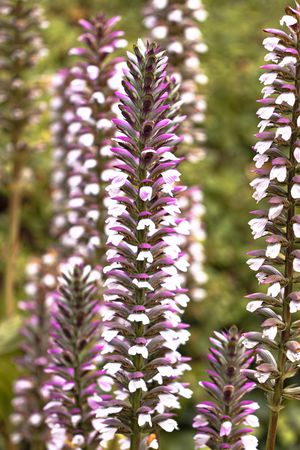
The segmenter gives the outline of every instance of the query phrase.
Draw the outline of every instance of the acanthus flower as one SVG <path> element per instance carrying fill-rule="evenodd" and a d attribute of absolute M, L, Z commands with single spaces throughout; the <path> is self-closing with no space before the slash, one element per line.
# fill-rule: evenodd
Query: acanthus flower
<path fill-rule="evenodd" d="M 144 22 L 153 39 L 157 39 L 161 44 L 162 48 L 166 50 L 169 56 L 169 67 L 173 77 L 179 84 L 178 90 L 179 94 L 177 101 L 181 104 L 182 115 L 187 117 L 181 124 L 180 132 L 185 137 L 180 150 L 184 152 L 185 156 L 192 161 L 196 161 L 202 158 L 205 152 L 203 147 L 205 136 L 202 128 L 205 116 L 206 104 L 204 96 L 199 93 L 199 86 L 206 84 L 207 80 L 200 63 L 200 56 L 208 50 L 198 25 L 206 19 L 207 15 L 201 0 L 192 0 L 188 1 L 182 0 L 168 0 L 164 2 L 149 0 L 148 4 L 145 9 L 145 17 Z"/>
<path fill-rule="evenodd" d="M 193 162 L 197 161 L 205 155 L 204 146 L 205 138 L 203 126 L 206 104 L 205 98 L 200 92 L 199 86 L 206 83 L 207 79 L 201 67 L 200 56 L 207 48 L 198 25 L 205 20 L 207 15 L 201 0 L 186 1 L 168 0 L 164 2 L 149 0 L 148 4 L 145 9 L 145 17 L 144 22 L 153 39 L 159 39 L 162 47 L 168 52 L 170 79 L 170 96 L 173 101 L 168 117 L 177 123 L 177 132 L 183 136 L 183 142 L 174 155 L 169 152 L 165 153 L 164 157 L 173 159 L 182 155 L 189 160 Z M 178 230 L 181 235 L 181 248 L 183 252 L 180 263 L 182 268 L 186 273 L 182 277 L 184 286 L 188 288 L 192 299 L 199 301 L 205 297 L 203 286 L 208 279 L 203 266 L 204 255 L 203 242 L 205 234 L 202 217 L 204 213 L 204 208 L 202 204 L 202 194 L 198 187 L 193 186 L 181 193 L 179 201 L 184 217 L 188 219 L 180 222 Z M 192 232 L 186 233 L 183 226 L 188 226 Z"/>
<path fill-rule="evenodd" d="M 97 290 L 94 282 L 91 277 L 91 269 L 87 267 L 75 266 L 67 273 L 63 273 L 60 279 L 59 295 L 53 308 L 49 357 L 49 364 L 46 371 L 51 377 L 46 385 L 49 392 L 49 400 L 45 407 L 46 421 L 52 435 L 46 447 L 50 450 L 56 450 L 64 448 L 66 442 L 72 443 L 75 448 L 85 449 L 98 448 L 98 443 L 92 421 L 91 408 L 87 400 L 98 392 L 101 379 L 105 372 L 97 370 L 99 354 L 102 347 L 98 344 L 101 331 L 98 313 L 99 309 L 99 302 L 95 295 Z"/>
<path fill-rule="evenodd" d="M 211 368 L 208 372 L 211 381 L 199 383 L 212 398 L 212 401 L 206 401 L 197 405 L 198 414 L 195 418 L 193 426 L 197 431 L 195 438 L 195 449 L 208 448 L 214 450 L 221 449 L 240 450 L 238 449 L 256 450 L 258 442 L 255 436 L 251 435 L 253 428 L 260 426 L 258 420 L 254 413 L 260 407 L 255 403 L 243 398 L 254 389 L 255 383 L 248 381 L 244 373 L 249 367 L 253 359 L 251 352 L 243 347 L 243 339 L 236 327 L 232 326 L 228 332 L 216 332 L 215 336 L 211 339 L 212 347 L 209 354 L 209 361 Z"/>
<path fill-rule="evenodd" d="M 110 178 L 112 155 L 110 148 L 113 135 L 113 127 L 111 120 L 114 114 L 116 101 L 113 94 L 119 80 L 123 58 L 111 56 L 117 49 L 126 45 L 122 31 L 114 30 L 118 17 L 107 19 L 100 14 L 95 19 L 79 21 L 85 33 L 80 37 L 82 47 L 72 49 L 70 53 L 80 59 L 71 67 L 57 74 L 55 81 L 56 97 L 53 103 L 55 113 L 53 127 L 56 146 L 54 157 L 53 185 L 54 189 L 53 195 L 55 215 L 53 223 L 53 235 L 58 238 L 67 255 L 76 253 L 93 266 L 101 264 L 105 253 L 105 221 L 107 214 L 105 188 Z"/>
<path fill-rule="evenodd" d="M 204 249 L 204 241 L 206 237 L 206 233 L 203 224 L 202 218 L 205 212 L 205 209 L 202 202 L 203 196 L 201 191 L 198 187 L 194 186 L 183 191 L 179 196 L 179 205 L 184 218 L 178 221 L 177 229 L 180 239 L 180 247 L 183 252 L 183 261 L 186 261 L 187 265 L 183 275 L 183 284 L 189 291 L 191 299 L 197 302 L 202 300 L 205 296 L 205 291 L 204 286 L 207 281 L 207 275 L 204 269 L 205 254 Z"/>
<path fill-rule="evenodd" d="M 33 177 L 33 173 L 30 163 L 30 156 L 34 148 L 41 147 L 39 143 L 31 143 L 28 138 L 28 131 L 36 124 L 44 106 L 40 100 L 41 89 L 38 82 L 29 75 L 31 70 L 46 52 L 44 47 L 40 29 L 48 26 L 44 18 L 42 9 L 32 1 L 18 0 L 2 0 L 0 7 L 0 124 L 2 131 L 2 143 L 3 151 L 0 177 L 8 187 L 8 218 L 9 222 L 4 252 L 5 258 L 4 281 L 4 289 L 3 296 L 5 304 L 5 313 L 10 317 L 14 312 L 16 303 L 15 298 L 15 283 L 20 233 L 21 209 L 24 187 L 28 179 L 28 174 Z"/>
<path fill-rule="evenodd" d="M 23 355 L 17 362 L 21 375 L 17 379 L 14 386 L 14 397 L 12 401 L 13 411 L 11 418 L 11 422 L 13 430 L 11 437 L 12 442 L 16 444 L 27 444 L 41 445 L 49 440 L 49 431 L 45 423 L 45 417 L 44 407 L 49 398 L 49 393 L 46 385 L 49 378 L 45 371 L 49 361 L 48 353 L 50 320 L 50 309 L 55 297 L 50 293 L 56 287 L 56 273 L 54 268 L 57 267 L 57 255 L 53 252 L 49 252 L 40 259 L 33 259 L 27 266 L 27 283 L 24 290 L 28 296 L 28 300 L 19 302 L 19 307 L 27 315 L 20 331 L 22 338 L 21 348 Z"/>
<path fill-rule="evenodd" d="M 247 309 L 263 317 L 263 333 L 246 333 L 248 345 L 256 348 L 257 358 L 256 371 L 251 374 L 268 393 L 270 412 L 270 424 L 266 449 L 271 450 L 275 448 L 277 424 L 280 411 L 285 399 L 298 398 L 297 388 L 291 391 L 286 382 L 299 371 L 299 362 L 297 350 L 297 339 L 299 335 L 299 327 L 293 316 L 298 310 L 298 297 L 297 284 L 299 280 L 299 245 L 297 241 L 298 229 L 298 200 L 300 196 L 298 168 L 299 152 L 299 76 L 300 9 L 298 3 L 295 8 L 289 7 L 280 23 L 287 27 L 287 31 L 272 29 L 265 30 L 270 36 L 265 39 L 263 43 L 268 53 L 265 59 L 268 63 L 261 67 L 266 71 L 259 79 L 264 84 L 263 99 L 258 101 L 261 105 L 257 114 L 262 121 L 259 125 L 260 131 L 257 136 L 259 140 L 254 147 L 257 178 L 251 183 L 255 190 L 253 197 L 259 202 L 264 201 L 263 208 L 253 212 L 257 217 L 251 220 L 250 224 L 255 239 L 264 237 L 267 248 L 250 253 L 256 260 L 250 260 L 250 267 L 258 272 L 257 276 L 259 283 L 267 287 L 266 293 L 258 293 L 247 296 L 251 300 Z"/>
<path fill-rule="evenodd" d="M 100 433 L 102 445 L 116 433 L 121 433 L 130 439 L 131 450 L 137 450 L 143 439 L 152 434 L 157 435 L 160 428 L 170 432 L 178 427 L 171 411 L 179 396 L 189 397 L 192 392 L 177 380 L 188 367 L 187 359 L 182 357 L 177 348 L 188 340 L 189 333 L 181 319 L 183 310 L 181 296 L 187 292 L 180 285 L 176 263 L 180 255 L 177 239 L 177 219 L 180 212 L 176 193 L 183 189 L 177 184 L 180 177 L 177 167 L 180 160 L 176 158 L 165 162 L 162 150 L 167 147 L 172 154 L 180 140 L 174 133 L 177 124 L 166 118 L 169 108 L 167 72 L 167 58 L 155 43 L 144 45 L 140 40 L 133 53 L 128 55 L 128 68 L 124 70 L 123 86 L 125 93 L 118 92 L 123 119 L 113 119 L 120 132 L 115 138 L 116 146 L 111 149 L 116 158 L 116 173 L 108 189 L 110 195 L 108 224 L 109 230 L 107 258 L 108 266 L 105 297 L 108 311 L 105 329 L 118 331 L 116 336 L 111 339 L 105 352 L 111 374 L 118 389 L 114 399 L 99 402 L 99 407 L 95 409 L 95 425 Z M 174 401 L 168 405 L 163 399 L 163 395 L 172 395 Z M 120 408 L 119 412 L 110 415 L 110 408 L 117 404 Z M 107 417 L 104 421 L 96 417 L 103 414 L 103 409 L 107 410 Z M 153 446 L 148 448 L 158 448 L 156 438 Z"/>

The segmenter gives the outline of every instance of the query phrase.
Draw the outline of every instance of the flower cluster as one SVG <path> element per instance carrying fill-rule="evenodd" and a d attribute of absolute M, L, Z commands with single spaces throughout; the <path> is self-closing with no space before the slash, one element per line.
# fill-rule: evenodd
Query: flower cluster
<path fill-rule="evenodd" d="M 205 291 L 203 287 L 207 281 L 207 275 L 204 269 L 204 262 L 205 258 L 203 245 L 206 235 L 203 224 L 202 218 L 205 211 L 202 201 L 203 197 L 202 191 L 197 186 L 191 186 L 179 196 L 179 206 L 182 212 L 182 215 L 188 223 L 185 233 L 182 236 L 180 246 L 182 250 L 186 253 L 187 261 L 190 264 L 188 270 L 184 273 L 183 280 L 183 286 L 187 287 L 191 299 L 197 302 L 201 301 L 205 296 Z M 181 220 L 181 228 L 186 224 Z"/>
<path fill-rule="evenodd" d="M 50 400 L 45 407 L 45 412 L 47 416 L 47 423 L 51 431 L 51 439 L 48 445 L 48 450 L 58 450 L 64 448 L 66 442 L 72 443 L 72 448 L 85 449 L 97 448 L 98 444 L 93 427 L 88 398 L 97 391 L 103 371 L 97 369 L 98 358 L 102 348 L 98 343 L 101 332 L 100 322 L 98 317 L 99 303 L 95 296 L 96 290 L 95 284 L 91 279 L 91 272 L 88 266 L 84 269 L 80 266 L 75 266 L 70 273 L 63 273 L 59 290 L 60 294 L 54 305 L 51 325 L 50 360 L 46 372 L 51 375 L 48 386 Z"/>
<path fill-rule="evenodd" d="M 12 149 L 20 152 L 24 151 L 27 143 L 23 142 L 23 131 L 26 126 L 33 121 L 37 110 L 36 106 L 33 101 L 36 96 L 37 92 L 36 88 L 29 83 L 27 77 L 28 72 L 37 62 L 44 53 L 43 43 L 39 33 L 39 29 L 48 25 L 43 19 L 41 9 L 24 0 L 17 1 L 13 0 L 2 0 L 0 8 L 1 17 L 0 20 L 1 31 L 0 36 L 0 51 L 1 55 L 0 64 L 1 73 L 0 82 L 0 100 L 1 106 L 0 119 L 3 130 L 8 136 L 8 140 L 11 145 L 18 145 L 18 148 Z"/>
<path fill-rule="evenodd" d="M 9 226 L 5 252 L 6 258 L 4 285 L 4 298 L 6 305 L 6 314 L 11 315 L 15 308 L 14 294 L 20 222 L 20 210 L 22 199 L 23 186 L 28 176 L 28 161 L 31 148 L 26 135 L 28 126 L 36 120 L 41 107 L 36 101 L 39 91 L 29 75 L 30 71 L 44 52 L 39 29 L 47 25 L 42 16 L 40 8 L 25 0 L 2 0 L 0 7 L 0 123 L 2 131 L 1 145 L 6 149 L 2 153 L 1 160 L 1 178 L 8 184 L 8 206 Z M 9 160 L 3 161 L 8 156 Z"/>
<path fill-rule="evenodd" d="M 161 430 L 172 431 L 178 427 L 171 410 L 179 408 L 178 396 L 190 397 L 191 392 L 186 385 L 179 382 L 178 378 L 188 366 L 187 359 L 182 357 L 178 351 L 179 345 L 187 341 L 189 334 L 185 325 L 181 323 L 181 315 L 188 300 L 185 289 L 181 289 L 178 274 L 182 263 L 178 237 L 181 231 L 178 216 L 180 212 L 176 195 L 184 189 L 177 184 L 181 176 L 176 167 L 181 160 L 173 154 L 180 140 L 174 133 L 176 123 L 167 118 L 170 107 L 168 95 L 169 85 L 166 72 L 167 58 L 155 43 L 144 44 L 140 40 L 134 48 L 134 54 L 129 53 L 123 81 L 124 92 L 117 92 L 123 119 L 113 119 L 120 132 L 115 139 L 117 146 L 111 149 L 117 159 L 115 175 L 107 189 L 109 193 L 109 229 L 107 259 L 110 265 L 105 268 L 107 277 L 105 299 L 108 308 L 103 336 L 107 344 L 105 348 L 107 363 L 104 368 L 114 379 L 117 388 L 116 397 L 98 402 L 99 407 L 95 407 L 94 427 L 101 433 L 102 444 L 111 439 L 117 432 L 129 437 L 132 450 L 137 450 L 144 438 L 146 448 L 158 448 L 157 432 Z"/>
<path fill-rule="evenodd" d="M 70 53 L 81 58 L 71 69 L 62 70 L 56 77 L 55 84 L 57 94 L 53 102 L 55 112 L 53 128 L 56 147 L 54 155 L 55 164 L 53 177 L 55 218 L 53 225 L 53 232 L 67 254 L 77 254 L 93 265 L 102 263 L 105 250 L 105 222 L 106 216 L 105 189 L 110 171 L 109 168 L 111 157 L 110 145 L 113 132 L 111 121 L 116 100 L 113 95 L 113 90 L 118 87 L 119 67 L 122 62 L 122 58 L 111 56 L 117 49 L 126 45 L 126 41 L 122 38 L 123 32 L 112 29 L 120 18 L 107 19 L 100 14 L 96 19 L 79 21 L 85 32 L 80 38 L 83 47 L 72 49 Z"/>
<path fill-rule="evenodd" d="M 244 396 L 255 388 L 255 383 L 249 382 L 242 371 L 247 370 L 253 359 L 250 352 L 245 349 L 242 343 L 243 339 L 236 327 L 232 326 L 228 332 L 215 332 L 215 336 L 211 339 L 212 347 L 208 356 L 211 368 L 208 372 L 211 382 L 200 382 L 200 386 L 212 397 L 213 401 L 206 401 L 198 404 L 197 409 L 199 414 L 195 417 L 193 426 L 197 431 L 195 438 L 195 449 L 208 448 L 215 450 L 224 449 L 237 450 L 256 450 L 258 442 L 256 437 L 252 435 L 253 427 L 257 427 L 259 423 L 254 413 L 259 406 L 254 402 L 244 400 Z"/>
<path fill-rule="evenodd" d="M 261 333 L 246 333 L 247 345 L 251 347 L 257 347 L 258 362 L 254 376 L 268 394 L 268 398 L 271 409 L 272 425 L 267 448 L 273 448 L 269 443 L 275 439 L 278 416 L 284 398 L 300 398 L 300 387 L 287 387 L 286 380 L 294 376 L 298 371 L 300 361 L 299 325 L 293 316 L 300 308 L 300 293 L 297 289 L 300 269 L 300 249 L 299 245 L 300 229 L 299 201 L 300 197 L 300 179 L 298 173 L 298 167 L 300 162 L 299 117 L 299 91 L 300 67 L 299 62 L 300 6 L 288 8 L 280 23 L 286 30 L 269 29 L 265 30 L 269 35 L 264 41 L 264 46 L 268 52 L 265 58 L 267 64 L 261 67 L 266 71 L 259 77 L 263 85 L 263 98 L 259 100 L 260 106 L 257 114 L 261 120 L 259 126 L 258 141 L 254 147 L 256 153 L 254 158 L 257 178 L 252 181 L 255 201 L 264 203 L 262 208 L 253 212 L 255 217 L 249 222 L 255 239 L 263 237 L 267 247 L 250 253 L 251 258 L 248 262 L 251 269 L 257 271 L 257 281 L 268 289 L 248 296 L 250 300 L 247 309 L 263 317 Z"/>
<path fill-rule="evenodd" d="M 180 90 L 182 105 L 182 112 L 187 118 L 182 125 L 181 131 L 184 137 L 184 142 L 181 149 L 190 160 L 195 161 L 202 157 L 204 153 L 203 144 L 205 140 L 205 136 L 202 127 L 206 105 L 205 99 L 199 92 L 199 87 L 207 82 L 207 78 L 203 72 L 200 64 L 199 55 L 207 51 L 207 47 L 202 38 L 201 32 L 199 28 L 199 22 L 205 21 L 207 14 L 202 4 L 201 0 L 149 0 L 149 3 L 145 10 L 145 25 L 150 31 L 152 38 L 160 41 L 163 48 L 166 49 L 169 56 L 169 64 L 170 70 L 175 78 L 181 83 Z"/>
<path fill-rule="evenodd" d="M 56 267 L 56 253 L 48 253 L 40 260 L 34 260 L 27 265 L 28 282 L 25 287 L 26 292 L 30 299 L 25 302 L 20 302 L 19 307 L 26 312 L 27 317 L 20 332 L 23 339 L 21 347 L 23 355 L 18 362 L 19 369 L 23 372 L 14 385 L 13 413 L 11 419 L 13 430 L 11 438 L 14 443 L 23 443 L 32 444 L 34 448 L 47 440 L 48 433 L 45 423 L 45 415 L 43 410 L 48 397 L 48 391 L 46 387 L 47 376 L 45 370 L 49 361 L 47 352 L 48 348 L 50 313 L 50 304 L 54 298 L 47 293 L 56 287 L 56 275 L 53 271 L 53 267 Z"/>
<path fill-rule="evenodd" d="M 199 23 L 206 19 L 206 13 L 200 0 L 183 1 L 173 0 L 165 0 L 161 1 L 151 0 L 145 10 L 145 25 L 150 30 L 152 37 L 160 40 L 162 47 L 167 50 L 171 75 L 170 80 L 170 96 L 174 101 L 168 117 L 177 121 L 179 133 L 183 135 L 183 143 L 180 148 L 186 158 L 192 161 L 196 161 L 203 156 L 204 152 L 203 146 L 204 138 L 202 127 L 206 105 L 205 99 L 199 92 L 199 85 L 206 83 L 207 79 L 200 67 L 199 55 L 207 50 L 203 41 L 199 27 Z M 192 299 L 199 301 L 205 296 L 203 285 L 206 281 L 207 277 L 203 269 L 203 242 L 204 236 L 202 220 L 203 211 L 202 200 L 202 194 L 197 187 L 192 187 L 180 197 L 180 206 L 184 216 L 190 222 L 189 226 L 191 231 L 188 237 L 181 240 L 181 248 L 185 251 L 190 267 L 189 271 L 185 273 L 184 285 L 189 289 Z"/>

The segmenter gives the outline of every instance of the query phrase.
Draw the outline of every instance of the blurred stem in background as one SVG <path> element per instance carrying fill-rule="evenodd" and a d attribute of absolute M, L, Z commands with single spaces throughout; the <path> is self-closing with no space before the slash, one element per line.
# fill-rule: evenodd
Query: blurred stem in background
<path fill-rule="evenodd" d="M 20 221 L 20 216 L 22 192 L 21 180 L 25 159 L 23 156 L 23 152 L 19 153 L 14 149 L 18 147 L 16 145 L 13 150 L 15 157 L 13 164 L 12 179 L 10 184 L 9 195 L 8 236 L 7 245 L 5 249 L 6 265 L 4 281 L 5 312 L 7 317 L 11 317 L 15 311 L 14 287 L 15 283 L 16 265 L 19 243 Z"/>

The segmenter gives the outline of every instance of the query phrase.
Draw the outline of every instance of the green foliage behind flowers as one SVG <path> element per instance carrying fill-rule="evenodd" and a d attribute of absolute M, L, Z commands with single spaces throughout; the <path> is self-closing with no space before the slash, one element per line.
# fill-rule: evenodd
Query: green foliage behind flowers
<path fill-rule="evenodd" d="M 207 213 L 205 219 L 208 238 L 206 244 L 208 281 L 207 288 L 207 298 L 203 303 L 191 305 L 187 317 L 191 324 L 192 337 L 186 352 L 194 357 L 193 372 L 187 375 L 195 393 L 193 401 L 186 402 L 181 413 L 181 432 L 164 437 L 162 448 L 166 450 L 193 449 L 191 426 L 195 403 L 203 399 L 196 382 L 204 377 L 208 339 L 214 329 L 227 327 L 234 322 L 243 330 L 255 328 L 257 324 L 245 309 L 244 295 L 256 290 L 256 279 L 245 264 L 246 252 L 255 248 L 248 229 L 249 211 L 256 208 L 248 183 L 252 179 L 251 166 L 251 149 L 257 124 L 255 99 L 259 98 L 259 66 L 263 64 L 264 51 L 261 46 L 264 28 L 277 26 L 286 2 L 281 0 L 203 0 L 210 16 L 201 28 L 210 51 L 201 59 L 210 81 L 207 87 L 208 112 L 206 121 L 207 143 L 207 159 L 194 166 L 185 163 L 184 169 L 185 179 L 188 183 L 198 184 L 203 188 Z M 142 16 L 143 0 L 42 0 L 50 26 L 44 33 L 49 52 L 47 57 L 39 66 L 39 77 L 43 82 L 47 92 L 45 99 L 49 97 L 51 75 L 58 69 L 65 66 L 71 58 L 66 52 L 74 45 L 79 34 L 78 20 L 101 11 L 111 15 L 122 15 L 121 27 L 126 31 L 129 42 L 133 42 L 143 33 Z M 19 299 L 23 298 L 23 268 L 28 257 L 45 251 L 50 241 L 48 224 L 51 218 L 50 190 L 48 182 L 51 165 L 51 145 L 49 127 L 49 115 L 46 114 L 34 137 L 37 142 L 43 141 L 47 148 L 46 152 L 37 152 L 33 157 L 34 174 L 28 187 L 23 206 L 22 219 L 22 253 L 19 266 Z M 299 448 L 300 438 L 294 430 L 299 429 L 299 406 L 296 402 L 280 422 L 280 435 L 278 450 Z M 16 373 L 6 352 L 0 359 L 1 372 L 6 376 L 0 384 L 0 420 L 7 420 L 11 390 L 10 382 Z M 5 241 L 7 225 L 6 215 L 7 201 L 5 186 L 0 186 L 0 243 Z M 262 440 L 265 434 L 267 410 L 262 410 Z M 12 353 L 15 346 L 15 339 L 9 339 L 7 350 Z"/>

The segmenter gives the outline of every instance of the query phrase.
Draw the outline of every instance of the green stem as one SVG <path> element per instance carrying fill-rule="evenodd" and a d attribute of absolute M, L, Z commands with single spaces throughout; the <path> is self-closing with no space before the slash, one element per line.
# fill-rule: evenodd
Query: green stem
<path fill-rule="evenodd" d="M 292 124 L 293 133 L 290 145 L 290 153 L 289 158 L 293 168 L 289 171 L 287 189 L 289 205 L 287 214 L 286 237 L 289 244 L 286 250 L 285 261 L 285 278 L 289 281 L 284 290 L 284 296 L 282 310 L 282 317 L 285 324 L 285 328 L 281 334 L 278 357 L 278 369 L 279 375 L 275 382 L 274 390 L 270 400 L 269 399 L 270 414 L 268 432 L 266 446 L 266 450 L 275 450 L 279 414 L 282 407 L 286 360 L 286 344 L 289 340 L 291 336 L 291 327 L 292 319 L 290 311 L 288 297 L 293 291 L 293 262 L 292 253 L 295 249 L 295 241 L 293 231 L 293 226 L 292 219 L 295 214 L 295 201 L 291 195 L 291 191 L 293 184 L 293 178 L 295 174 L 296 161 L 294 155 L 294 150 L 297 138 L 297 121 L 300 93 L 300 85 L 298 80 L 300 80 L 300 63 L 297 63 L 295 83 L 296 91 L 296 101 L 293 109 Z"/>
<path fill-rule="evenodd" d="M 134 424 L 133 426 L 133 433 L 131 437 L 130 450 L 138 450 L 140 449 L 141 437 L 139 430 L 138 424 L 136 428 Z"/>

